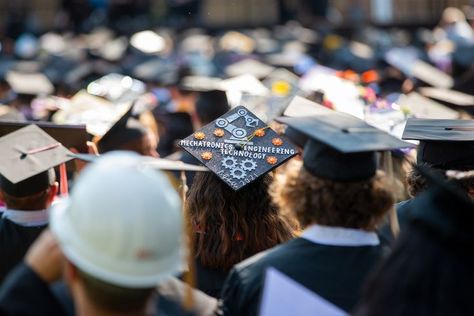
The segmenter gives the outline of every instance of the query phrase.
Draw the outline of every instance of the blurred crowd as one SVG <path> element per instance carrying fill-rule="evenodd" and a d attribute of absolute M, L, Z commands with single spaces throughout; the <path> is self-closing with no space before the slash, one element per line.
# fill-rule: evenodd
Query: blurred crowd
<path fill-rule="evenodd" d="M 0 315 L 288 315 L 289 311 L 297 315 L 469 315 L 474 308 L 470 298 L 474 292 L 473 245 L 474 93 L 474 8 L 446 8 L 435 26 L 406 29 L 362 25 L 349 31 L 334 27 L 338 17 L 325 1 L 301 1 L 292 8 L 287 1 L 276 1 L 280 24 L 253 28 L 204 28 L 197 17 L 201 1 L 166 1 L 154 12 L 152 2 L 143 1 L 63 1 L 54 29 L 39 33 L 27 17 L 13 14 L 2 32 L 0 61 Z M 168 12 L 158 28 L 151 13 Z"/>

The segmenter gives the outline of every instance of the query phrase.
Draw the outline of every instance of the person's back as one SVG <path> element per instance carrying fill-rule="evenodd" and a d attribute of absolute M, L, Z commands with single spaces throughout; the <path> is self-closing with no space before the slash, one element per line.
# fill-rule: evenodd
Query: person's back
<path fill-rule="evenodd" d="M 397 241 L 392 252 L 379 266 L 369 280 L 355 313 L 358 316 L 373 316 L 377 315 L 396 316 L 413 316 L 470 315 L 473 309 L 472 297 L 474 293 L 474 275 L 471 268 L 474 263 L 472 223 L 474 219 L 474 205 L 463 190 L 430 175 L 435 182 L 431 184 L 429 189 L 415 198 L 409 207 L 412 214 L 410 222 Z"/>
<path fill-rule="evenodd" d="M 58 191 L 58 185 L 54 171 L 51 167 L 71 159 L 66 156 L 67 150 L 39 128 L 35 126 L 29 126 L 6 135 L 0 139 L 0 150 L 4 159 L 0 164 L 0 198 L 4 203 L 6 207 L 0 214 L 0 284 L 11 269 L 22 260 L 28 248 L 39 235 L 48 226 L 48 208 L 52 203 Z"/>
<path fill-rule="evenodd" d="M 340 114 L 331 114 L 318 116 L 297 118 L 280 118 L 279 121 L 308 135 L 303 154 L 303 166 L 294 172 L 287 174 L 287 179 L 279 189 L 275 190 L 275 199 L 285 212 L 293 212 L 304 229 L 301 237 L 259 254 L 236 266 L 231 272 L 224 286 L 222 294 L 222 312 L 226 315 L 257 315 L 264 277 L 267 268 L 272 267 L 348 312 L 352 310 L 358 300 L 361 288 L 370 271 L 383 254 L 383 248 L 376 233 L 375 228 L 390 208 L 393 201 L 393 197 L 383 175 L 377 172 L 376 155 L 371 151 L 360 152 L 359 147 L 364 147 L 366 143 L 370 143 L 372 150 L 401 148 L 408 145 L 356 119 Z M 347 132 L 335 141 L 334 136 L 342 130 L 364 130 L 364 137 Z M 374 143 L 374 135 L 380 140 Z"/>

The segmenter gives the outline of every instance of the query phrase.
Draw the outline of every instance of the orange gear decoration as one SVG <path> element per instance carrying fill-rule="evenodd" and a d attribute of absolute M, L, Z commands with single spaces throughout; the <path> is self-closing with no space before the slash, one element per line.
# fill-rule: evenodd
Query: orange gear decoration
<path fill-rule="evenodd" d="M 205 153 L 204 151 L 201 155 L 201 158 L 205 160 L 211 160 L 213 156 L 211 152 L 207 151 Z"/>
<path fill-rule="evenodd" d="M 216 128 L 213 133 L 216 137 L 223 137 L 225 135 L 225 131 L 223 129 L 217 128 Z"/>
<path fill-rule="evenodd" d="M 280 138 L 273 138 L 272 140 L 272 144 L 276 146 L 280 146 L 283 145 L 283 140 Z"/>
<path fill-rule="evenodd" d="M 205 139 L 206 136 L 205 133 L 201 132 L 197 132 L 194 134 L 194 138 L 198 140 L 202 140 Z"/>
<path fill-rule="evenodd" d="M 262 137 L 266 135 L 264 134 L 266 134 L 264 129 L 259 129 L 255 131 L 254 135 L 257 137 Z"/>
<path fill-rule="evenodd" d="M 278 161 L 277 157 L 273 156 L 268 156 L 266 160 L 268 164 L 273 165 L 275 165 Z"/>

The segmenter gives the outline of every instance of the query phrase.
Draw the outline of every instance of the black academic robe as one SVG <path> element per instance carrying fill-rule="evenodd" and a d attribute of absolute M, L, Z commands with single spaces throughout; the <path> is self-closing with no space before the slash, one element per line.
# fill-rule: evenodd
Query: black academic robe
<path fill-rule="evenodd" d="M 56 285 L 54 290 L 46 283 L 30 268 L 26 264 L 21 263 L 9 274 L 0 288 L 0 315 L 13 316 L 69 316 L 74 315 L 74 308 L 72 299 L 66 287 L 60 283 Z M 193 316 L 193 314 L 185 311 L 178 303 L 162 296 L 157 295 L 156 302 L 156 316 Z"/>
<path fill-rule="evenodd" d="M 219 298 L 222 290 L 222 288 L 228 274 L 229 273 L 225 271 L 221 271 L 204 267 L 197 259 L 196 262 L 197 289 L 212 297 Z"/>
<path fill-rule="evenodd" d="M 47 226 L 47 225 L 28 227 L 21 226 L 5 218 L 0 217 L 0 285 L 8 273 L 20 262 L 21 262 L 25 254 L 30 246 Z"/>
<path fill-rule="evenodd" d="M 408 225 L 410 219 L 411 205 L 413 199 L 410 199 L 397 203 L 395 207 L 396 207 L 397 215 L 400 228 L 400 231 L 403 231 Z M 395 240 L 390 228 L 390 224 L 388 222 L 378 230 L 378 234 L 382 243 L 387 246 L 391 246 Z"/>
<path fill-rule="evenodd" d="M 381 259 L 383 252 L 381 246 L 360 246 L 352 247 L 321 245 L 302 238 L 297 238 L 288 242 L 256 255 L 235 266 L 226 280 L 221 297 L 222 301 L 220 306 L 222 314 L 231 316 L 244 315 L 249 316 L 258 315 L 260 299 L 263 286 L 265 272 L 269 267 L 273 267 L 346 311 L 351 311 L 354 307 L 359 298 L 361 288 L 367 276 L 375 264 Z"/>

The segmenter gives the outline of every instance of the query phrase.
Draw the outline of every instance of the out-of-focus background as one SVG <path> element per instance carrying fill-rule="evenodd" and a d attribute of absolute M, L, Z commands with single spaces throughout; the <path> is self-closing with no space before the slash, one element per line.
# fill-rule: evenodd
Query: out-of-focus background
<path fill-rule="evenodd" d="M 297 20 L 307 26 L 314 24 L 328 22 L 331 26 L 350 29 L 366 23 L 371 23 L 383 26 L 400 26 L 404 27 L 433 26 L 439 21 L 444 7 L 455 7 L 466 9 L 473 4 L 471 0 L 355 0 L 350 1 L 338 0 L 170 0 L 0 0 L 0 33 L 2 38 L 16 37 L 25 32 L 40 33 L 51 30 L 72 30 L 80 32 L 87 32 L 99 25 L 106 25 L 119 32 L 128 33 L 158 24 L 174 27 L 181 27 L 197 26 L 215 28 L 267 26 L 284 23 L 289 20 Z"/>

